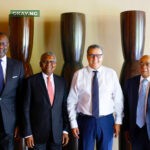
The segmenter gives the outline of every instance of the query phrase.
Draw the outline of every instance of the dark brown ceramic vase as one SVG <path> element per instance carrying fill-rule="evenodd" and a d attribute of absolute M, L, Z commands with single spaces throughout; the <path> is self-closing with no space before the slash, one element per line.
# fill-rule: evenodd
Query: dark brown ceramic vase
<path fill-rule="evenodd" d="M 82 62 L 83 54 L 84 50 L 85 38 L 85 15 L 81 13 L 73 12 L 67 12 L 69 13 L 65 13 L 61 14 L 61 38 L 62 50 L 64 58 L 64 64 L 62 72 L 62 76 L 66 79 L 67 83 L 67 86 L 68 90 L 69 90 L 73 75 L 75 71 L 83 67 Z M 70 133 L 70 141 L 67 147 L 63 148 L 66 150 L 77 150 L 78 148 L 78 143 L 76 139 L 72 137 L 74 136 Z"/>
<path fill-rule="evenodd" d="M 65 78 L 67 80 L 68 88 L 70 85 L 70 83 L 72 79 L 72 77 L 75 71 L 79 69 L 83 66 L 82 63 L 83 54 L 84 50 L 85 38 L 85 15 L 81 13 L 73 12 L 67 12 L 69 13 L 65 13 L 61 14 L 61 38 L 62 48 L 64 59 L 65 62 L 63 67 L 62 74 Z"/>
<path fill-rule="evenodd" d="M 30 64 L 30 60 L 32 52 L 33 41 L 34 27 L 34 17 L 18 17 L 10 15 L 9 18 L 9 35 L 10 47 L 10 51 L 11 57 L 19 60 L 23 61 L 25 70 L 25 75 L 26 77 L 31 75 L 32 73 L 32 69 Z"/>
<path fill-rule="evenodd" d="M 141 11 L 134 10 L 130 11 L 126 11 L 122 12 L 120 16 L 121 24 L 121 33 L 122 47 L 124 59 L 124 63 L 122 68 L 121 77 L 121 84 L 123 85 L 124 82 L 129 78 L 138 74 L 139 74 L 139 67 L 138 62 L 140 58 L 143 54 L 144 49 L 145 37 L 145 22 L 146 18 L 145 16 L 145 12 Z"/>
<path fill-rule="evenodd" d="M 9 44 L 10 49 L 10 53 L 11 57 L 21 61 L 23 62 L 25 71 L 25 78 L 33 74 L 32 69 L 30 64 L 30 60 L 32 52 L 33 39 L 34 27 L 34 18 L 32 17 L 18 17 L 10 15 L 9 18 L 9 38 L 10 46 Z M 22 141 L 15 142 L 15 149 L 18 150 L 26 150 L 26 149 L 25 145 L 24 140 L 20 140 Z"/>
<path fill-rule="evenodd" d="M 146 20 L 145 13 L 144 11 L 132 10 L 131 11 L 127 11 L 121 12 L 120 16 L 121 30 L 121 37 L 123 54 L 124 58 L 124 62 L 122 68 L 120 79 L 122 87 L 124 86 L 124 82 L 131 77 L 132 77 L 139 74 L 139 60 L 142 55 L 143 55 L 145 39 L 145 24 Z M 126 142 L 125 139 L 123 130 L 122 130 L 120 135 L 119 144 L 119 149 L 122 150 L 131 150 L 131 145 Z"/>

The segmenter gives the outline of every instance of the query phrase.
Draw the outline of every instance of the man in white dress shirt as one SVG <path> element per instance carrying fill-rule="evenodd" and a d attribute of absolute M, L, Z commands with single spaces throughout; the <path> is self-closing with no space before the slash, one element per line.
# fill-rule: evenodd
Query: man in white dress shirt
<path fill-rule="evenodd" d="M 69 115 L 69 118 L 73 135 L 79 140 L 79 150 L 94 150 L 95 139 L 96 143 L 97 150 L 112 150 L 113 136 L 118 137 L 120 130 L 120 125 L 122 124 L 123 110 L 123 96 L 116 72 L 112 69 L 102 65 L 103 59 L 103 48 L 98 45 L 90 45 L 87 50 L 87 58 L 89 65 L 75 72 L 72 82 L 70 90 L 67 101 L 67 107 Z M 93 77 L 96 70 L 97 74 L 98 84 L 98 115 L 96 118 L 92 113 L 95 108 L 92 108 L 93 104 L 92 91 Z"/>

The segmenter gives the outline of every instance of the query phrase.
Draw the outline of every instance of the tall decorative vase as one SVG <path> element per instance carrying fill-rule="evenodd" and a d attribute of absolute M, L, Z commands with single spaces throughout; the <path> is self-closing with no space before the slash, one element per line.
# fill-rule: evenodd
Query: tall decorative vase
<path fill-rule="evenodd" d="M 9 37 L 10 45 L 10 51 L 11 57 L 19 60 L 23 61 L 24 66 L 25 70 L 25 76 L 27 77 L 31 75 L 33 73 L 32 70 L 30 63 L 30 58 L 31 58 L 33 42 L 34 26 L 34 17 L 18 17 L 10 15 L 9 18 L 9 31 L 10 39 Z"/>
<path fill-rule="evenodd" d="M 70 12 L 68 13 L 63 13 L 61 16 L 61 38 L 62 48 L 64 59 L 65 62 L 63 67 L 62 74 L 65 78 L 67 81 L 68 86 L 69 88 L 74 72 L 83 66 L 82 63 L 83 54 L 85 41 L 85 15 L 81 13 L 74 12 Z"/>
<path fill-rule="evenodd" d="M 32 17 L 18 17 L 10 15 L 9 18 L 9 35 L 10 49 L 10 53 L 11 57 L 19 60 L 23 62 L 25 71 L 25 77 L 32 75 L 32 69 L 30 64 L 30 60 L 32 51 L 33 40 L 34 26 L 34 18 Z M 15 149 L 18 150 L 26 150 L 26 149 L 25 145 L 24 140 L 19 141 L 21 142 L 16 142 L 15 145 Z"/>
<path fill-rule="evenodd" d="M 145 19 L 146 21 L 145 13 L 144 11 L 132 10 L 131 11 L 127 11 L 121 12 L 120 16 L 121 30 L 122 49 L 123 50 L 124 62 L 122 68 L 121 75 L 120 79 L 122 87 L 124 86 L 124 83 L 127 79 L 136 75 L 139 74 L 139 66 L 138 62 L 141 56 L 143 55 L 145 38 Z M 123 135 L 123 130 L 121 133 L 120 140 L 120 144 L 119 146 L 120 150 L 130 150 L 131 145 L 127 144 Z"/>
<path fill-rule="evenodd" d="M 61 38 L 62 48 L 64 59 L 64 64 L 62 72 L 62 77 L 63 75 L 67 82 L 68 91 L 69 89 L 74 72 L 82 67 L 82 61 L 84 49 L 85 39 L 85 15 L 81 13 L 73 12 L 69 12 L 67 13 L 63 13 L 61 16 Z M 69 144 L 68 145 L 65 149 L 70 150 L 77 150 L 77 140 L 74 139 L 72 135 L 71 135 Z"/>

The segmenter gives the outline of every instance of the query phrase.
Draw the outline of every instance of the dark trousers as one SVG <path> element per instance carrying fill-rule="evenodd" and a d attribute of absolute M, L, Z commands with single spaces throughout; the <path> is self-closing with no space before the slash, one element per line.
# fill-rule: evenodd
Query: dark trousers
<path fill-rule="evenodd" d="M 137 125 L 136 134 L 133 138 L 131 142 L 132 144 L 132 150 L 150 150 L 150 140 L 148 138 L 146 124 L 143 128 L 139 128 Z"/>
<path fill-rule="evenodd" d="M 47 142 L 42 144 L 35 143 L 35 145 L 33 149 L 28 149 L 31 150 L 62 150 L 62 144 L 58 144 L 54 143 L 53 137 L 51 133 L 50 136 Z"/>
<path fill-rule="evenodd" d="M 114 123 L 114 119 L 112 114 L 110 115 L 104 116 L 97 118 L 91 116 L 80 114 L 79 113 L 78 119 L 79 133 L 80 131 L 79 138 L 79 142 L 78 149 L 81 150 L 94 150 L 95 140 L 96 142 L 96 149 L 99 150 L 112 150 L 113 139 L 114 127 L 113 129 Z"/>
<path fill-rule="evenodd" d="M 11 134 L 5 133 L 3 125 L 2 117 L 1 116 L 1 112 L 0 115 L 0 150 L 14 150 L 14 140 L 13 133 Z"/>
<path fill-rule="evenodd" d="M 62 146 L 60 145 L 59 145 L 52 143 L 46 144 L 48 143 L 44 144 L 36 144 L 33 149 L 28 149 L 31 150 L 62 150 Z"/>

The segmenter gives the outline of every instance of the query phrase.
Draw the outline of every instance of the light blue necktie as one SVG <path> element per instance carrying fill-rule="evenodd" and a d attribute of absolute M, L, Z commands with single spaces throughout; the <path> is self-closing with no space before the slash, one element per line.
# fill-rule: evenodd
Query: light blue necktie
<path fill-rule="evenodd" d="M 138 103 L 137 108 L 137 112 L 136 123 L 141 129 L 144 125 L 146 120 L 145 111 L 146 113 L 145 107 L 146 103 L 145 105 L 146 99 L 146 91 L 148 84 L 148 80 L 147 79 L 143 79 L 141 84 L 141 88 L 139 94 Z"/>

